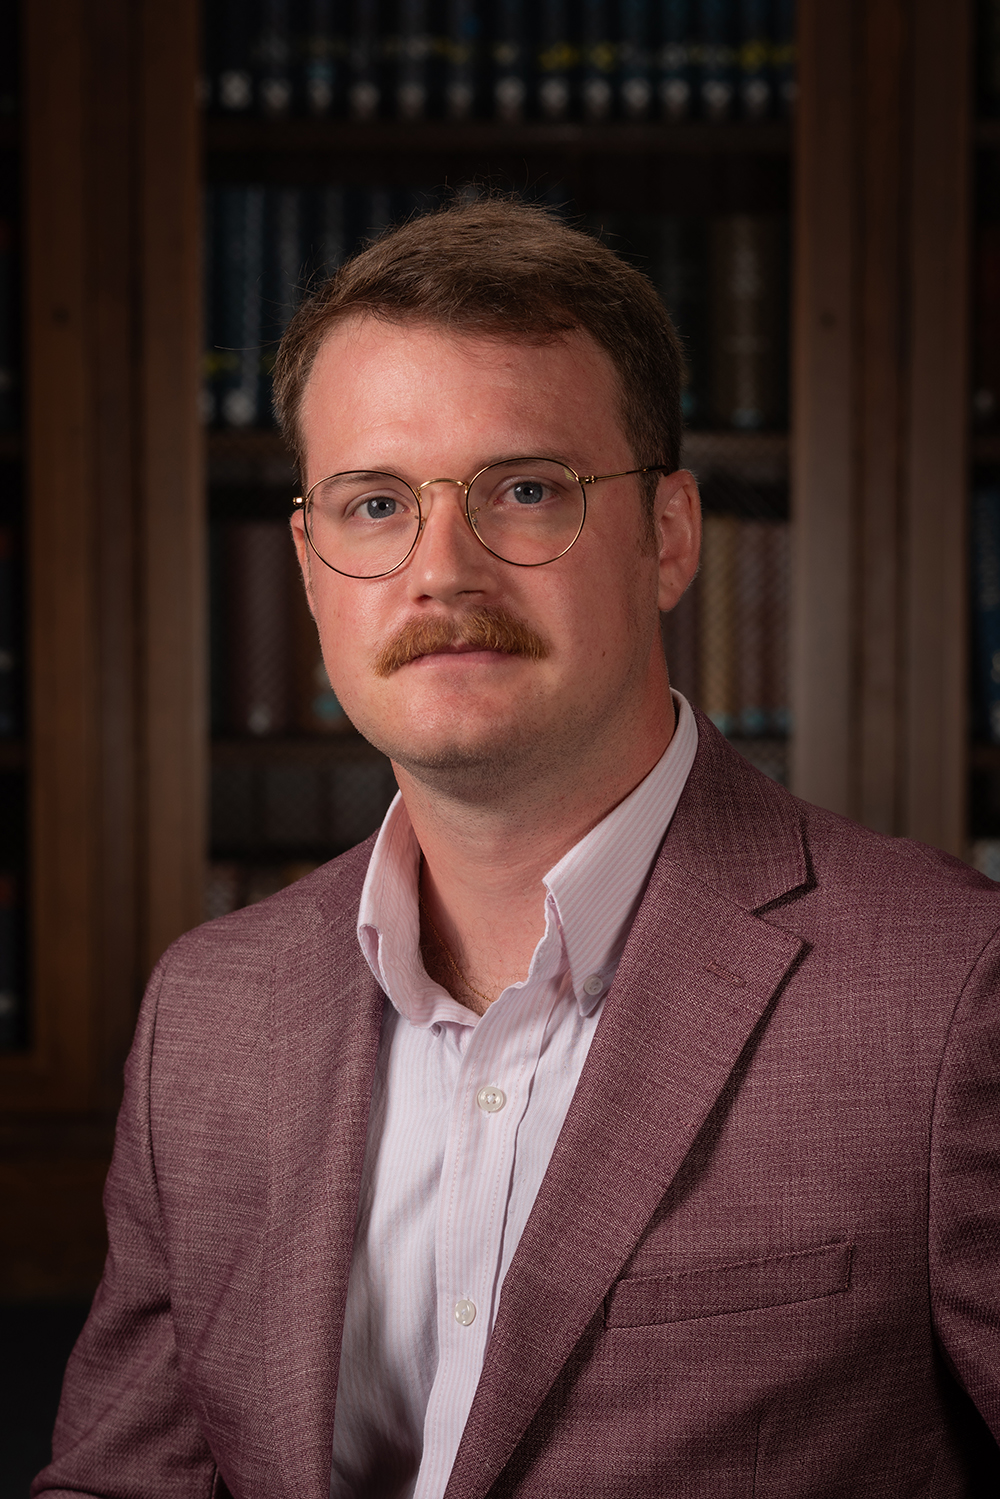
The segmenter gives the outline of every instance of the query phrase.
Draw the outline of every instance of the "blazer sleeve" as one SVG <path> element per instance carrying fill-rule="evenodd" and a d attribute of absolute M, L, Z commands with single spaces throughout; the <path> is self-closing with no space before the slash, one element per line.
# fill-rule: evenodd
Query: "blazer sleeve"
<path fill-rule="evenodd" d="M 990 941 L 967 981 L 954 1012 L 943 1053 L 935 1099 L 930 1156 L 929 1261 L 933 1318 L 945 1357 L 996 1440 L 1000 1443 L 1000 935 Z"/>
<path fill-rule="evenodd" d="M 53 1462 L 33 1481 L 32 1499 L 53 1495 L 93 1496 L 97 1499 L 208 1499 L 221 1489 L 211 1453 L 181 1384 L 172 1321 L 168 1264 L 155 1175 L 150 1126 L 149 1097 L 158 1000 L 169 957 L 167 953 L 149 983 L 127 1065 L 125 1092 L 117 1127 L 115 1149 L 103 1197 L 110 1241 L 104 1273 L 88 1320 L 68 1364 L 53 1439 Z"/>

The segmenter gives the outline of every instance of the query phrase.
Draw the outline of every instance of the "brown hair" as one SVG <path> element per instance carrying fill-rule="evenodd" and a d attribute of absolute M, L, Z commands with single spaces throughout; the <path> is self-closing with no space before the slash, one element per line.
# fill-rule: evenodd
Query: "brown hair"
<path fill-rule="evenodd" d="M 302 395 L 318 350 L 328 332 L 343 319 L 360 312 L 393 322 L 420 321 L 469 334 L 545 343 L 569 331 L 585 330 L 609 356 L 619 377 L 621 423 L 638 465 L 678 467 L 681 430 L 680 393 L 684 364 L 679 342 L 669 317 L 650 281 L 591 235 L 569 227 L 546 210 L 513 198 L 494 196 L 471 202 L 458 202 L 410 220 L 376 240 L 306 298 L 289 323 L 278 352 L 274 377 L 274 402 L 279 423 L 302 468 L 298 416 Z"/>

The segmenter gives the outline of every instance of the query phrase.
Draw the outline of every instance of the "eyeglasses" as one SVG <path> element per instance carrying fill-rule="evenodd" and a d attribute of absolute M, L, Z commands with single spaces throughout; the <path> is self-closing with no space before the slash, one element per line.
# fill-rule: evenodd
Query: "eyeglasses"
<path fill-rule="evenodd" d="M 492 555 L 514 566 L 534 567 L 548 564 L 567 553 L 582 532 L 587 510 L 586 487 L 607 479 L 667 471 L 666 466 L 650 466 L 608 475 L 578 475 L 567 463 L 549 458 L 522 457 L 487 465 L 468 482 L 445 478 L 430 479 L 415 488 L 396 475 L 373 471 L 342 472 L 320 480 L 292 503 L 302 509 L 306 536 L 314 553 L 327 567 L 345 576 L 367 580 L 385 576 L 400 567 L 415 550 L 427 518 L 421 504 L 421 492 L 430 485 L 453 484 L 465 491 L 465 514 L 474 535 Z"/>

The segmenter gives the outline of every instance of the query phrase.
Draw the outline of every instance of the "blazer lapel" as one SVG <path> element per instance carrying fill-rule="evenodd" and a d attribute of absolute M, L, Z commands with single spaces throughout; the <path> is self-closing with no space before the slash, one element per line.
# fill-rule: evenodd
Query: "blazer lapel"
<path fill-rule="evenodd" d="M 702 718 L 698 758 L 646 891 L 553 1157 L 505 1282 L 484 1368 L 446 1493 L 448 1499 L 479 1499 L 493 1484 L 641 1236 L 803 944 L 752 912 L 807 881 L 801 832 L 793 800 L 752 773 Z"/>
<path fill-rule="evenodd" d="M 275 1425 L 275 1478 L 289 1499 L 326 1499 L 329 1493 L 332 1431 L 341 1339 L 372 1084 L 382 1020 L 382 995 L 365 962 L 356 937 L 357 910 L 370 847 L 363 846 L 336 867 L 337 877 L 321 896 L 315 917 L 276 965 L 269 1095 L 269 1219 L 262 1272 L 266 1289 L 265 1372 L 269 1410 Z"/>

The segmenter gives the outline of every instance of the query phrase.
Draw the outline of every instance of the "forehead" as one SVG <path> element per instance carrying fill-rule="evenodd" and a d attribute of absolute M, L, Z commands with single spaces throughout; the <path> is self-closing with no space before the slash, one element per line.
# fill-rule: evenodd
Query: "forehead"
<path fill-rule="evenodd" d="M 404 457 L 419 465 L 422 457 L 475 462 L 530 452 L 561 457 L 581 465 L 617 460 L 628 447 L 621 430 L 619 384 L 612 361 L 588 334 L 578 330 L 542 344 L 500 339 L 417 323 L 391 323 L 371 317 L 355 317 L 333 328 L 320 346 L 302 396 L 299 430 L 311 479 L 344 467 L 386 464 Z"/>

